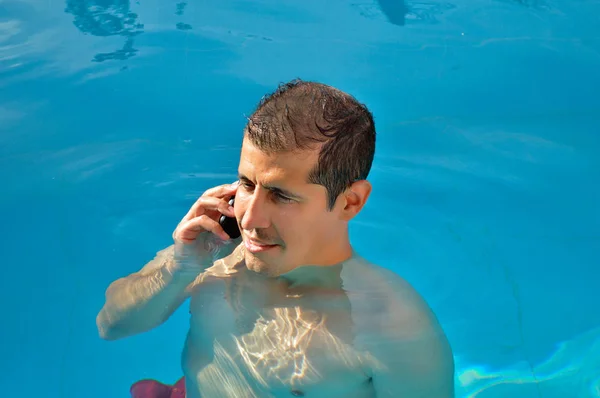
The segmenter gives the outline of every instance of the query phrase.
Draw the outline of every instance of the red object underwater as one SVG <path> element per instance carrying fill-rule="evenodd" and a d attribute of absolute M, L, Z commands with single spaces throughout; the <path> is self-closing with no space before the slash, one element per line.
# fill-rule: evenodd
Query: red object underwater
<path fill-rule="evenodd" d="M 181 377 L 174 385 L 168 385 L 152 379 L 146 379 L 138 381 L 130 387 L 131 398 L 185 398 L 185 378 Z"/>

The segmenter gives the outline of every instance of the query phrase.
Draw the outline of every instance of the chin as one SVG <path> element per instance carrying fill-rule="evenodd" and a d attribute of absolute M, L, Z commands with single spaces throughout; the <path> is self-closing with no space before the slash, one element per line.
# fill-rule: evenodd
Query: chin
<path fill-rule="evenodd" d="M 245 263 L 247 268 L 255 272 L 264 273 L 270 268 L 266 262 L 260 259 L 255 255 L 246 251 L 244 254 Z"/>
<path fill-rule="evenodd" d="M 277 264 L 276 262 L 267 262 L 259 258 L 255 255 L 249 252 L 245 252 L 245 259 L 246 267 L 250 270 L 257 273 L 262 274 L 266 276 L 278 276 L 279 274 Z"/>

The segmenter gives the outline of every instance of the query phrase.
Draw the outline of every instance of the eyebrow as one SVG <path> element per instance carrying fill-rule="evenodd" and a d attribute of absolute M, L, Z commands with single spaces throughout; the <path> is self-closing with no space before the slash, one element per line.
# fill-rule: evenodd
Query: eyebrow
<path fill-rule="evenodd" d="M 288 197 L 291 199 L 299 199 L 297 200 L 303 199 L 303 197 L 288 190 L 275 186 L 267 184 L 263 184 L 263 187 L 268 190 L 275 193 Z M 250 179 L 242 174 L 238 174 L 238 179 L 241 181 L 248 182 L 254 184 Z"/>

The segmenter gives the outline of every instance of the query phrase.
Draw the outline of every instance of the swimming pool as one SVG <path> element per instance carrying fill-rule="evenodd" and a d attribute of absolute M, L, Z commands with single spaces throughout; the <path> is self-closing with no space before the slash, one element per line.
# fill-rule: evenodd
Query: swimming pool
<path fill-rule="evenodd" d="M 138 0 L 68 1 L 0 1 L 0 153 L 3 270 L 0 292 L 4 309 L 0 382 L 6 397 L 127 397 L 130 384 L 145 377 L 173 382 L 181 376 L 180 353 L 187 328 L 187 308 L 181 308 L 165 325 L 146 334 L 114 342 L 100 341 L 94 321 L 110 282 L 139 268 L 171 240 L 171 232 L 192 201 L 207 187 L 235 180 L 242 125 L 258 98 L 281 82 L 297 77 L 322 81 L 352 93 L 374 111 L 379 136 L 371 179 L 375 187 L 368 206 L 354 223 L 352 239 L 358 251 L 404 276 L 426 297 L 447 331 L 457 359 L 457 397 L 600 397 L 600 324 L 598 284 L 600 201 L 600 36 L 597 29 L 600 2 L 533 0 L 426 2 L 374 1 L 230 1 L 166 2 Z"/>

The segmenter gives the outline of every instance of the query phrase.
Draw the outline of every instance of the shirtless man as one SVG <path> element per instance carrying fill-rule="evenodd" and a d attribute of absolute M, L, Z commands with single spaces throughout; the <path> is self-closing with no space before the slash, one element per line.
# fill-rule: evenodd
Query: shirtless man
<path fill-rule="evenodd" d="M 262 99 L 244 130 L 237 182 L 209 189 L 199 198 L 173 232 L 174 244 L 163 250 L 139 271 L 112 283 L 106 291 L 106 302 L 96 320 L 101 338 L 116 339 L 143 332 L 162 324 L 186 299 L 190 298 L 190 327 L 183 352 L 182 362 L 187 398 L 295 397 L 324 398 L 454 398 L 454 363 L 450 346 L 434 314 L 414 289 L 398 275 L 365 259 L 354 250 L 349 240 L 348 223 L 364 206 L 372 190 L 367 178 L 374 155 L 375 129 L 371 113 L 351 96 L 326 85 L 296 80 L 279 87 L 273 94 Z M 220 215 L 235 217 L 242 236 L 231 240 L 218 223 Z M 235 205 L 231 209 L 227 200 L 235 194 Z"/>

